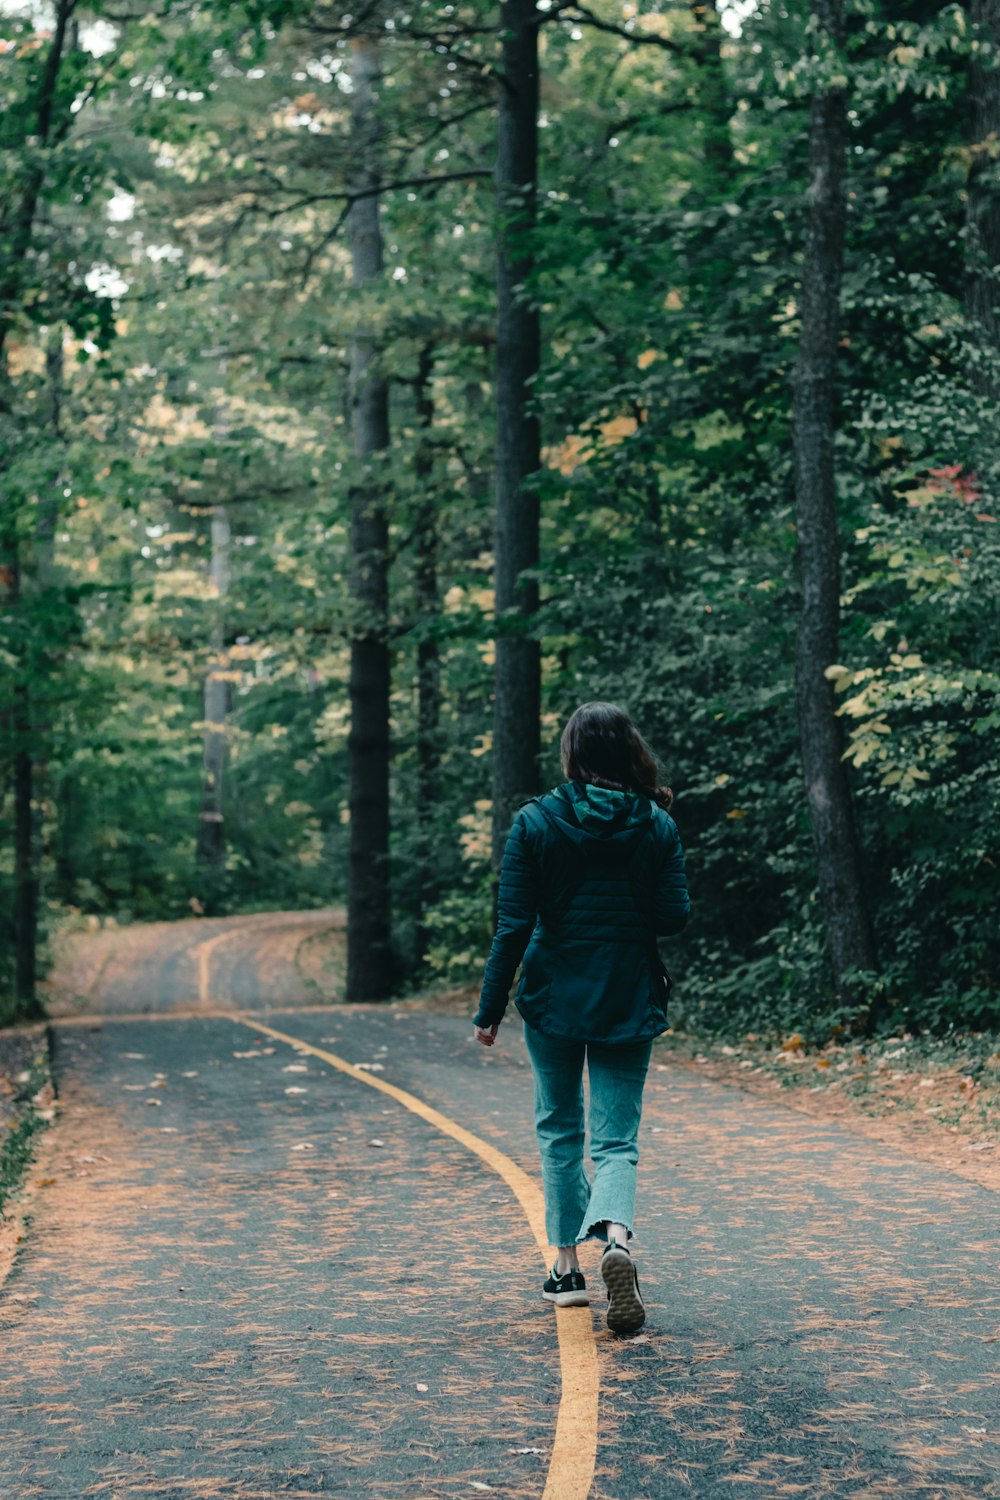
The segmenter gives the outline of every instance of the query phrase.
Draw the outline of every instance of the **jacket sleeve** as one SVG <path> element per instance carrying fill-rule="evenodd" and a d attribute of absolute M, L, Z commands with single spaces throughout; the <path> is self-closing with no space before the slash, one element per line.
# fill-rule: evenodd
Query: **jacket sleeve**
<path fill-rule="evenodd" d="M 662 935 L 672 935 L 680 932 L 686 924 L 690 913 L 690 902 L 686 878 L 684 853 L 676 825 L 670 815 L 665 815 L 667 827 L 656 886 L 654 916 L 656 933 Z"/>
<path fill-rule="evenodd" d="M 475 1024 L 485 1029 L 502 1020 L 507 1006 L 511 984 L 534 928 L 538 912 L 540 869 L 530 845 L 524 817 L 519 814 L 514 823 L 506 843 L 500 875 L 496 931 L 487 962 Z"/>

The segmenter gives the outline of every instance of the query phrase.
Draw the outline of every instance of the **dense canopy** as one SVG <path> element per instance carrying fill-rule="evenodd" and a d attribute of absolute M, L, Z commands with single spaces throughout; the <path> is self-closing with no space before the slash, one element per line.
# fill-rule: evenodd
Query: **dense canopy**
<path fill-rule="evenodd" d="M 337 4 L 320 1 L 0 4 L 0 586 L 1 762 L 0 1017 L 29 1013 L 51 936 L 63 924 L 349 903 L 349 999 L 474 980 L 489 946 L 495 854 L 518 799 L 559 782 L 558 730 L 578 702 L 602 697 L 625 705 L 661 756 L 688 859 L 694 919 L 674 948 L 677 1019 L 694 1028 L 986 1027 L 999 1021 L 1000 463 L 996 424 L 1000 361 L 1000 8 L 995 0 L 941 6 L 921 0 L 767 1 L 535 0 Z"/>

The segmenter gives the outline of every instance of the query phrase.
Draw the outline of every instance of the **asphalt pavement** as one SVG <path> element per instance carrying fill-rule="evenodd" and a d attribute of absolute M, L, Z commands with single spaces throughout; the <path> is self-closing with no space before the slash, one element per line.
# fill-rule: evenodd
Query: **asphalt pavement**
<path fill-rule="evenodd" d="M 4 1500 L 216 1496 L 520 1497 L 560 1494 L 550 1467 L 562 1383 L 554 1313 L 539 1297 L 543 1266 L 519 1204 L 503 1181 L 459 1142 L 360 1080 L 226 1016 L 86 1020 L 57 1029 L 55 1056 L 62 1112 L 32 1173 L 31 1229 L 0 1296 L 0 1494 Z M 636 1251 L 650 1318 L 638 1339 L 618 1340 L 604 1330 L 596 1247 L 585 1249 L 601 1384 L 592 1500 L 687 1496 L 1000 1497 L 1000 1298 L 997 1283 L 997 1197 L 985 1189 L 827 1124 L 659 1062 L 655 1053 L 643 1124 Z M 400 1007 L 332 1008 L 254 1016 L 411 1093 L 537 1176 L 529 1066 L 517 1020 L 505 1024 L 492 1052 L 475 1045 L 466 1021 Z"/>

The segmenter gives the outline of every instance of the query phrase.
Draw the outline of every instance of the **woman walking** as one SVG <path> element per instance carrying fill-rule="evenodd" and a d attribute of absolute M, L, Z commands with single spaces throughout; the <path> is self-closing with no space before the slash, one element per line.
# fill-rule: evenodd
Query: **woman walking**
<path fill-rule="evenodd" d="M 680 932 L 689 914 L 683 850 L 670 812 L 671 792 L 659 785 L 655 757 L 625 712 L 613 704 L 592 701 L 575 710 L 560 741 L 565 784 L 520 808 L 507 839 L 500 878 L 497 925 L 474 1024 L 477 1040 L 493 1046 L 518 964 L 524 960 L 516 1000 L 534 1073 L 536 1130 L 541 1157 L 548 1237 L 558 1255 L 542 1297 L 560 1306 L 586 1304 L 588 1298 L 576 1246 L 594 1237 L 606 1243 L 600 1269 L 609 1295 L 608 1328 L 619 1334 L 636 1332 L 646 1314 L 628 1244 L 632 1232 L 642 1097 L 653 1037 L 665 1030 L 668 981 L 657 953 L 656 936 Z M 590 1081 L 590 1152 L 595 1172 L 591 1183 L 584 1168 L 583 1063 Z"/>

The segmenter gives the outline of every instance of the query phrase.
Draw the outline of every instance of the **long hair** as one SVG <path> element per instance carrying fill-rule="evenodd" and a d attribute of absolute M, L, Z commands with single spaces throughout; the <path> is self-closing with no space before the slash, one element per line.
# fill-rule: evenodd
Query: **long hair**
<path fill-rule="evenodd" d="M 560 745 L 565 778 L 620 791 L 635 791 L 647 796 L 666 811 L 671 805 L 674 795 L 669 787 L 660 784 L 659 768 L 653 751 L 624 710 L 612 703 L 596 701 L 583 704 L 573 713 L 564 729 Z"/>

